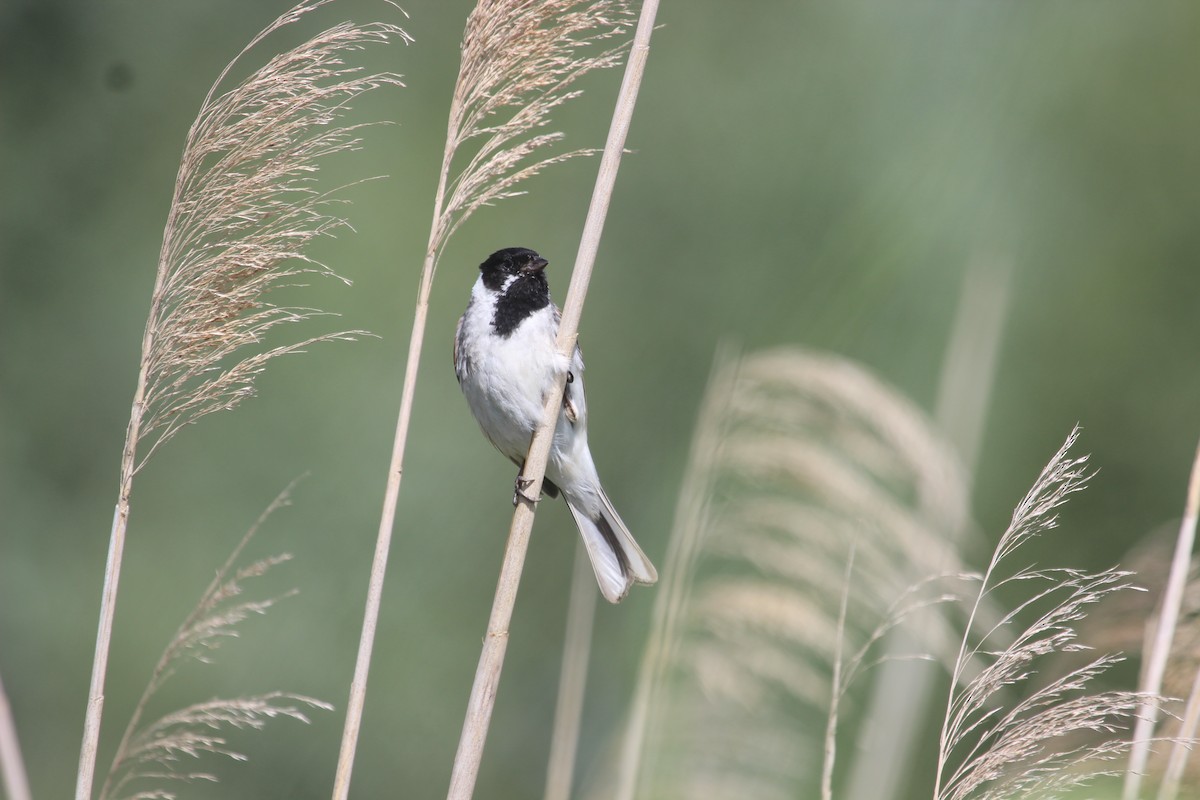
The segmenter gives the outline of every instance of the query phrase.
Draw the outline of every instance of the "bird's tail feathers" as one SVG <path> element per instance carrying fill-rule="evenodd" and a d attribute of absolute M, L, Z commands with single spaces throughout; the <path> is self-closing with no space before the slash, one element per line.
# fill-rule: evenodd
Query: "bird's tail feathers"
<path fill-rule="evenodd" d="M 610 603 L 619 603 L 634 584 L 654 584 L 657 580 L 657 573 L 653 565 L 640 548 L 602 491 L 599 513 L 593 516 L 578 508 L 568 498 L 568 506 L 579 528 L 602 594 Z"/>

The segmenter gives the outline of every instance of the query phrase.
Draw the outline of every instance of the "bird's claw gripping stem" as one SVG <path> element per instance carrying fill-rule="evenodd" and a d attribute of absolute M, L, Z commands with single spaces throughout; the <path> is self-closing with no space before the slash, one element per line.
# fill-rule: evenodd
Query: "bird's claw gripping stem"
<path fill-rule="evenodd" d="M 538 500 L 530 497 L 524 491 L 534 482 L 519 475 L 515 480 L 514 487 L 513 504 L 515 508 L 522 500 L 532 506 L 536 506 Z"/>

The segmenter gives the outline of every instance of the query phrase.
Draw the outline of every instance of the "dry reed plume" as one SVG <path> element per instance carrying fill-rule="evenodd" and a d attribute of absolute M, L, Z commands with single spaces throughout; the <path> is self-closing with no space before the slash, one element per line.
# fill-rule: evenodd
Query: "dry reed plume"
<path fill-rule="evenodd" d="M 184 427 L 213 412 L 234 407 L 254 391 L 254 381 L 271 359 L 321 341 L 353 338 L 355 332 L 321 334 L 298 342 L 266 347 L 263 341 L 274 328 L 322 314 L 313 308 L 275 306 L 265 298 L 270 291 L 312 276 L 337 277 L 306 253 L 315 238 L 327 236 L 347 223 L 330 209 L 335 198 L 313 185 L 320 163 L 325 157 L 357 147 L 356 125 L 342 123 L 349 104 L 362 93 L 384 85 L 399 85 L 398 75 L 367 72 L 347 64 L 347 57 L 369 45 L 407 39 L 405 32 L 390 24 L 340 24 L 273 58 L 228 91 L 221 88 L 231 69 L 262 39 L 332 0 L 305 0 L 275 20 L 246 46 L 213 83 L 187 136 L 165 229 L 142 349 L 135 394 L 123 452 L 76 792 L 77 800 L 90 798 L 100 726 L 104 682 L 133 478 L 154 452 Z"/>
<path fill-rule="evenodd" d="M 839 359 L 794 349 L 780 349 L 718 364 L 706 397 L 668 554 L 668 561 L 621 767 L 617 797 L 789 797 L 815 788 L 829 698 L 839 699 L 874 657 L 869 655 L 884 633 L 899 620 L 956 595 L 932 579 L 959 568 L 949 537 L 965 525 L 965 482 L 949 450 L 918 410 L 863 370 Z M 958 636 L 940 614 L 931 625 L 929 646 L 950 662 Z M 851 547 L 854 553 L 854 592 L 844 592 Z"/>
<path fill-rule="evenodd" d="M 135 472 L 161 443 L 204 415 L 232 407 L 253 393 L 255 378 L 270 359 L 317 342 L 351 337 L 355 332 L 327 334 L 251 354 L 229 364 L 229 358 L 245 348 L 261 345 L 270 329 L 323 314 L 318 309 L 274 306 L 265 299 L 268 292 L 309 276 L 341 278 L 305 253 L 312 241 L 348 224 L 330 208 L 335 199 L 312 184 L 320 159 L 358 146 L 357 125 L 338 125 L 353 98 L 381 85 L 400 83 L 397 76 L 386 74 L 363 75 L 360 68 L 345 65 L 346 54 L 405 35 L 396 27 L 380 23 L 358 27 L 345 22 L 276 57 L 235 88 L 213 97 L 224 76 L 214 85 L 188 135 L 161 251 L 158 277 L 146 331 L 138 441 L 153 437 L 149 451 L 136 463 Z M 267 28 L 249 47 L 270 32 L 327 1 L 302 4 Z"/>
<path fill-rule="evenodd" d="M 626 33 L 632 18 L 626 0 L 549 0 L 539 3 L 508 0 L 481 0 L 469 16 L 464 31 L 460 71 L 452 101 L 433 228 L 429 249 L 438 255 L 453 232 L 479 207 L 516 194 L 515 186 L 548 166 L 576 156 L 596 153 L 591 148 L 538 158 L 539 152 L 564 138 L 562 132 L 537 132 L 549 124 L 552 110 L 581 94 L 570 87 L 589 71 L 618 66 L 624 45 L 595 51 L 595 46 Z M 480 144 L 456 173 L 454 166 L 464 145 L 477 139 Z"/>
<path fill-rule="evenodd" d="M 99 796 L 101 800 L 175 800 L 175 793 L 164 787 L 166 781 L 217 781 L 211 772 L 180 769 L 180 763 L 187 759 L 198 759 L 207 754 L 243 761 L 247 757 L 231 747 L 223 732 L 232 729 L 260 730 L 272 719 L 289 718 L 308 723 L 307 712 L 312 709 L 332 709 L 330 705 L 309 697 L 277 691 L 251 696 L 210 700 L 178 709 L 144 725 L 141 720 L 150 702 L 177 671 L 189 661 L 211 662 L 212 654 L 227 639 L 239 636 L 239 626 L 249 617 L 266 613 L 281 597 L 259 600 L 243 599 L 247 581 L 264 575 L 272 568 L 291 559 L 287 554 L 265 558 L 235 570 L 234 566 L 249 541 L 276 510 L 290 503 L 291 485 L 274 500 L 242 538 L 164 650 L 134 710 Z"/>
<path fill-rule="evenodd" d="M 604 43 L 625 33 L 631 16 L 625 0 L 546 0 L 537 4 L 522 0 L 480 0 L 467 20 L 461 47 L 460 69 L 451 100 L 443 158 L 435 193 L 430 233 L 421 271 L 398 414 L 364 616 L 333 796 L 335 800 L 344 800 L 348 795 L 395 516 L 433 280 L 441 254 L 453 233 L 481 206 L 518 194 L 517 185 L 550 165 L 594 150 L 580 150 L 544 156 L 545 149 L 562 139 L 562 132 L 546 131 L 552 110 L 580 94 L 573 86 L 585 73 L 619 64 L 621 47 L 603 48 Z"/>
<path fill-rule="evenodd" d="M 1131 588 L 1128 572 L 1111 569 L 1092 574 L 1066 569 L 1020 569 L 1004 575 L 1003 566 L 1025 543 L 1057 525 L 1057 509 L 1087 484 L 1086 457 L 1071 458 L 1068 454 L 1079 434 L 1073 431 L 1014 512 L 1012 521 L 997 545 L 978 592 L 976 605 L 1001 587 L 1022 586 L 1027 597 L 1003 617 L 994 630 L 1015 626 L 1020 615 L 1033 615 L 1034 621 L 1017 632 L 1012 643 L 997 652 L 990 634 L 972 643 L 970 635 L 964 635 L 954 670 L 940 738 L 935 791 L 936 800 L 996 800 L 1013 797 L 1052 797 L 1104 775 L 1120 774 L 1113 761 L 1129 752 L 1130 743 L 1119 736 L 1130 728 L 1140 704 L 1149 699 L 1146 694 L 1122 691 L 1092 692 L 1091 683 L 1121 658 L 1105 653 L 1013 702 L 1008 694 L 1029 684 L 1041 665 L 1060 653 L 1083 650 L 1076 629 L 1092 606 L 1119 591 Z M 1060 745 L 1081 730 L 1104 735 L 1099 743 Z M 965 684 L 960 683 L 968 659 L 985 660 L 986 666 Z"/>

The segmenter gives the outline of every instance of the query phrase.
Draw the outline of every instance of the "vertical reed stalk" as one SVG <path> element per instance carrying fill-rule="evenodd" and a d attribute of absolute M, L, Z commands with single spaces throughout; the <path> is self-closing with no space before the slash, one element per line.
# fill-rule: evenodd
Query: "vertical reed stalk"
<path fill-rule="evenodd" d="M 332 794 L 333 800 L 347 800 L 364 707 L 371 659 L 381 605 L 383 589 L 403 470 L 403 460 L 411 417 L 414 393 L 428 311 L 435 261 L 435 254 L 432 245 L 426 253 L 411 333 L 400 407 L 386 483 L 384 499 L 369 579 L 359 646 L 351 685 Z M 440 180 L 434 218 L 437 224 L 446 175 L 445 167 Z"/>
<path fill-rule="evenodd" d="M 566 632 L 555 716 L 552 731 L 546 783 L 543 800 L 569 800 L 581 728 L 597 594 L 590 560 L 582 541 L 577 541 L 568 607 Z"/>
<path fill-rule="evenodd" d="M 515 510 L 494 601 L 451 776 L 448 800 L 467 800 L 472 797 L 490 721 L 508 638 L 508 631 L 534 517 L 534 504 L 522 503 Z M 581 314 L 647 58 L 658 4 L 657 0 L 644 1 L 596 180 L 559 326 L 556 348 L 567 364 L 576 344 Z M 539 497 L 567 376 L 560 372 L 544 406 L 542 422 L 535 431 L 523 471 L 530 496 Z"/>
<path fill-rule="evenodd" d="M 944 435 L 955 445 L 969 481 L 976 468 L 1008 301 L 1012 267 L 1010 259 L 979 255 L 971 260 L 965 275 L 940 374 L 934 417 Z M 871 721 L 862 734 L 846 797 L 850 800 L 891 800 L 902 795 L 915 760 L 912 755 L 919 738 L 909 735 L 914 719 L 919 719 L 931 697 L 934 676 L 929 664 L 899 659 L 881 663 L 864 718 Z M 916 617 L 890 633 L 887 648 L 893 654 L 913 652 L 913 640 L 926 641 L 929 624 Z M 951 529 L 944 534 L 956 543 L 963 531 Z"/>
<path fill-rule="evenodd" d="M 0 683 L 0 776 L 6 797 L 10 800 L 32 800 L 26 771 L 20 748 L 17 730 L 8 698 L 1 680 Z"/>
<path fill-rule="evenodd" d="M 1200 445 L 1198 445 L 1188 484 L 1184 515 L 1178 535 L 1176 547 L 1157 625 L 1139 690 L 1148 698 L 1139 709 L 1137 722 L 1134 731 L 1129 766 L 1126 773 L 1123 796 L 1124 800 L 1136 800 L 1150 751 L 1150 746 L 1159 710 L 1156 698 L 1161 689 L 1183 598 L 1194 545 L 1198 517 L 1200 513 Z"/>
<path fill-rule="evenodd" d="M 154 322 L 167 273 L 169 237 L 164 236 L 152 295 L 152 307 L 143 336 L 141 355 L 134 397 L 121 458 L 118 497 L 114 512 L 105 567 L 97 634 L 76 786 L 75 800 L 88 800 L 92 793 L 104 699 L 103 694 L 124 548 L 130 510 L 130 499 L 142 419 L 145 412 L 145 395 L 154 341 Z M 168 225 L 169 230 L 183 189 L 177 180 Z M 205 105 L 215 89 L 215 83 L 206 98 Z"/>
<path fill-rule="evenodd" d="M 142 419 L 145 412 L 145 395 L 154 341 L 154 323 L 163 285 L 167 275 L 167 252 L 169 237 L 164 237 L 152 298 L 152 307 L 144 333 L 137 382 L 121 459 L 118 498 L 114 511 L 104 575 L 97 635 L 84 726 L 84 733 L 76 784 L 75 800 L 88 800 L 92 793 L 104 699 L 104 689 L 123 554 L 130 510 L 130 499 L 133 477 L 137 469 L 136 456 Z M 171 215 L 178 206 L 182 188 L 177 181 Z"/>
<path fill-rule="evenodd" d="M 843 649 L 847 615 L 853 570 L 854 549 L 852 544 L 847 559 L 844 583 L 838 617 L 837 632 L 834 650 L 834 662 L 832 666 L 832 683 L 830 693 L 830 707 L 827 720 L 824 742 L 824 754 L 821 777 L 821 800 L 833 800 L 832 782 L 836 755 L 836 733 L 840 702 L 844 691 L 843 678 Z"/>
<path fill-rule="evenodd" d="M 91 675 L 75 794 L 76 800 L 88 800 L 92 792 L 104 698 L 103 694 L 114 619 L 117 592 L 129 512 L 129 486 L 122 478 L 118 502 L 115 510 L 104 574 L 98 629 Z M 132 451 L 127 444 L 121 473 L 125 472 L 124 464 L 132 459 Z M 139 403 L 135 400 L 135 415 Z M 130 428 L 135 425 L 131 417 Z"/>
<path fill-rule="evenodd" d="M 1158 796 L 1159 800 L 1173 800 L 1177 797 L 1187 761 L 1195 744 L 1198 727 L 1200 727 L 1200 671 L 1198 671 L 1193 682 L 1177 738 L 1172 744 L 1171 753 Z"/>

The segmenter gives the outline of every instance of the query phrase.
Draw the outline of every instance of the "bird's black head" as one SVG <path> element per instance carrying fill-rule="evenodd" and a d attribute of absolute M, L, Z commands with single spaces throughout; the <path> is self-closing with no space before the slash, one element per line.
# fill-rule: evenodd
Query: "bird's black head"
<path fill-rule="evenodd" d="M 536 252 L 526 248 L 513 247 L 499 250 L 490 255 L 479 267 L 485 286 L 494 291 L 501 291 L 512 277 L 540 276 L 548 262 Z"/>
<path fill-rule="evenodd" d="M 525 248 L 514 247 L 496 251 L 480 265 L 481 278 L 485 287 L 501 295 L 497 298 L 492 328 L 501 336 L 508 336 L 531 314 L 550 304 L 549 286 L 543 270 L 549 263 L 535 251 Z"/>

